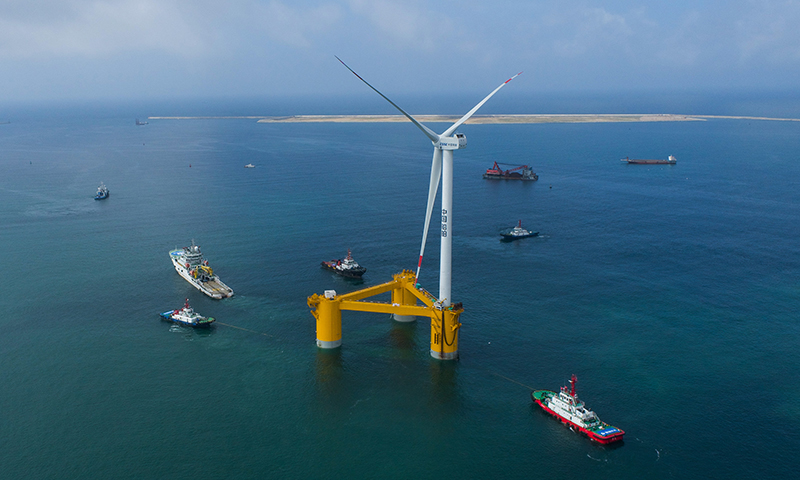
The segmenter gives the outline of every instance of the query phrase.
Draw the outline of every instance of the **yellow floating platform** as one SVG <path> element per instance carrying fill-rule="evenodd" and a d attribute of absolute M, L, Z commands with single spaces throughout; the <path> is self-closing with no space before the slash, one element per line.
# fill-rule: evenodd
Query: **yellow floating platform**
<path fill-rule="evenodd" d="M 328 290 L 322 295 L 314 294 L 308 298 L 307 302 L 316 320 L 317 347 L 329 349 L 341 347 L 342 342 L 341 311 L 345 310 L 392 314 L 396 321 L 413 321 L 418 316 L 431 318 L 431 335 L 430 352 L 435 359 L 450 360 L 458 358 L 458 332 L 461 326 L 458 320 L 463 309 L 460 303 L 446 306 L 429 292 L 416 285 L 416 278 L 413 272 L 406 270 L 393 276 L 393 281 L 338 296 L 334 290 Z M 364 299 L 391 291 L 391 303 L 363 301 Z"/>

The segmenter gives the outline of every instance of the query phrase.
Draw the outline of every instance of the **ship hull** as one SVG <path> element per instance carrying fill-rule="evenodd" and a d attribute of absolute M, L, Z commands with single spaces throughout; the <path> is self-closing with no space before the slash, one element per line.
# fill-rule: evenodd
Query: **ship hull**
<path fill-rule="evenodd" d="M 530 177 L 525 177 L 521 175 L 501 175 L 483 174 L 483 178 L 486 179 L 509 180 L 532 181 L 538 180 L 538 175 L 534 175 Z"/>
<path fill-rule="evenodd" d="M 536 396 L 536 393 L 541 391 L 536 391 L 531 394 L 532 400 L 542 408 L 547 413 L 551 415 L 560 421 L 565 425 L 571 427 L 575 431 L 580 433 L 586 436 L 593 441 L 605 445 L 623 441 L 624 432 L 614 427 L 609 427 L 615 431 L 613 434 L 605 435 L 601 435 L 596 432 L 587 429 L 564 417 L 557 412 L 549 408 L 541 399 Z M 549 392 L 554 394 L 556 392 Z"/>
<path fill-rule="evenodd" d="M 355 269 L 349 270 L 339 270 L 334 267 L 327 262 L 322 261 L 321 266 L 327 270 L 331 271 L 341 276 L 349 278 L 355 278 L 360 279 L 366 271 L 366 268 Z"/>
<path fill-rule="evenodd" d="M 518 236 L 512 235 L 502 234 L 502 239 L 500 240 L 508 242 L 524 238 L 528 238 L 538 236 L 539 232 L 534 232 L 529 234 L 523 235 L 516 235 Z"/>
<path fill-rule="evenodd" d="M 207 328 L 211 327 L 215 320 L 213 317 L 204 318 L 202 321 L 196 322 L 192 322 L 183 320 L 174 316 L 172 311 L 168 311 L 160 314 L 163 320 L 170 321 L 176 324 L 196 328 Z"/>
<path fill-rule="evenodd" d="M 656 164 L 667 164 L 672 165 L 676 164 L 676 160 L 651 159 L 626 159 L 628 158 L 620 160 L 629 164 L 651 165 Z"/>
<path fill-rule="evenodd" d="M 210 281 L 202 282 L 192 277 L 190 273 L 180 261 L 178 255 L 171 255 L 171 260 L 178 274 L 198 290 L 210 297 L 214 299 L 222 299 L 234 296 L 233 290 L 225 284 L 215 274 Z"/>

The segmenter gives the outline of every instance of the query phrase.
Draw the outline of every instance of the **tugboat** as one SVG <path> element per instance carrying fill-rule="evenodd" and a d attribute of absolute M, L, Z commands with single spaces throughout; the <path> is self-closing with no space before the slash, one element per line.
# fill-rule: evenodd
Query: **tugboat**
<path fill-rule="evenodd" d="M 342 276 L 350 278 L 361 278 L 366 271 L 366 268 L 361 266 L 352 258 L 350 249 L 348 249 L 348 254 L 345 259 L 341 259 L 321 262 L 321 266 L 326 269 L 333 271 Z"/>
<path fill-rule="evenodd" d="M 183 308 L 164 312 L 159 315 L 165 320 L 168 320 L 178 324 L 194 327 L 209 327 L 216 320 L 212 317 L 204 317 L 195 312 L 190 306 L 187 298 Z"/>
<path fill-rule="evenodd" d="M 178 274 L 200 291 L 212 298 L 217 299 L 231 297 L 235 294 L 232 289 L 222 282 L 209 266 L 208 261 L 204 259 L 199 246 L 195 245 L 194 240 L 192 240 L 192 245 L 181 249 L 177 249 L 170 251 L 170 257 L 175 268 Z"/>
<path fill-rule="evenodd" d="M 102 181 L 99 187 L 98 186 L 97 192 L 95 198 L 95 200 L 101 200 L 109 198 L 110 192 L 103 182 Z"/>
<path fill-rule="evenodd" d="M 539 232 L 532 232 L 521 227 L 521 220 L 519 220 L 518 226 L 513 227 L 513 228 L 505 233 L 501 233 L 502 241 L 511 241 L 523 238 L 538 236 Z"/>
<path fill-rule="evenodd" d="M 577 379 L 573 373 L 570 381 L 571 387 L 570 392 L 566 386 L 562 386 L 559 394 L 546 390 L 539 390 L 532 392 L 531 397 L 533 401 L 543 408 L 545 412 L 549 413 L 566 425 L 587 436 L 592 440 L 602 444 L 609 444 L 623 440 L 624 431 L 600 421 L 594 412 L 587 409 L 584 403 L 579 400 L 575 390 Z"/>

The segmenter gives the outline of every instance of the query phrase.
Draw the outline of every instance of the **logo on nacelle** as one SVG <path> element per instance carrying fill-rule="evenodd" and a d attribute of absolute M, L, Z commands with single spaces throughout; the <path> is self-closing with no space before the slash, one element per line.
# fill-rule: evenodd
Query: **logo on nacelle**
<path fill-rule="evenodd" d="M 440 148 L 444 150 L 455 150 L 465 148 L 467 144 L 466 135 L 458 133 L 453 137 L 440 137 L 440 138 L 436 145 Z"/>

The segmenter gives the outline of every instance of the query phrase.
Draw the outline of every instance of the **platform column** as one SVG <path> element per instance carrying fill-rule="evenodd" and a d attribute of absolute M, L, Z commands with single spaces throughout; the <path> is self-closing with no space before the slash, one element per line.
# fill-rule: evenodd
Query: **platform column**
<path fill-rule="evenodd" d="M 412 293 L 406 290 L 405 285 L 401 285 L 391 291 L 391 300 L 392 304 L 407 306 L 412 306 L 417 305 L 417 299 Z M 392 318 L 396 321 L 401 322 L 412 322 L 416 320 L 416 316 L 392 314 Z"/>
<path fill-rule="evenodd" d="M 334 294 L 332 298 L 324 297 L 319 297 L 319 303 L 316 309 L 316 340 L 318 348 L 331 349 L 340 347 L 342 343 L 341 315 L 340 304 Z"/>
<path fill-rule="evenodd" d="M 431 319 L 431 339 L 430 352 L 432 357 L 442 360 L 452 360 L 458 358 L 458 335 L 460 328 L 459 318 L 463 310 L 459 304 L 458 308 L 449 307 L 439 311 L 440 317 Z"/>

